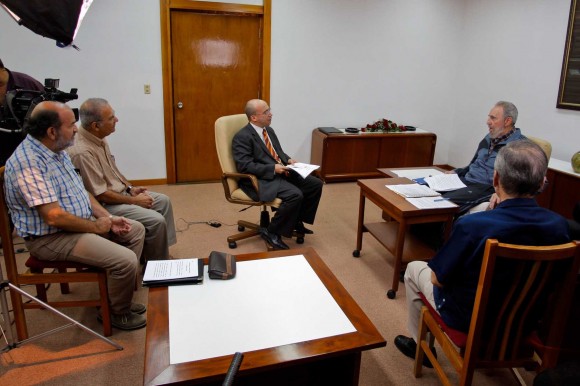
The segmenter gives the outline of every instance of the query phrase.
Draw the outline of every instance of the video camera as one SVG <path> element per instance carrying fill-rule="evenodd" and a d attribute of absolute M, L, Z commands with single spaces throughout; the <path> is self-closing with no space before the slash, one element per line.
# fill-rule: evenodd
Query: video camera
<path fill-rule="evenodd" d="M 58 90 L 60 80 L 47 78 L 44 85 L 44 91 L 29 90 L 17 89 L 6 92 L 5 106 L 0 106 L 1 110 L 0 117 L 0 131 L 11 133 L 21 133 L 24 127 L 24 123 L 36 105 L 44 101 L 56 101 L 64 103 L 78 98 L 77 92 L 77 88 L 72 88 L 69 93 Z M 78 110 L 74 109 L 76 117 L 78 121 Z"/>

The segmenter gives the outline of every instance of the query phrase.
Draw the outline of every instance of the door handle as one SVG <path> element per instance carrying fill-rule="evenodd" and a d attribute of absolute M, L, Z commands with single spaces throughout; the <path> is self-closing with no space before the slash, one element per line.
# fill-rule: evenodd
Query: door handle
<path fill-rule="evenodd" d="M 183 104 L 180 100 L 177 104 L 177 108 L 180 109 L 184 108 L 183 107 Z"/>

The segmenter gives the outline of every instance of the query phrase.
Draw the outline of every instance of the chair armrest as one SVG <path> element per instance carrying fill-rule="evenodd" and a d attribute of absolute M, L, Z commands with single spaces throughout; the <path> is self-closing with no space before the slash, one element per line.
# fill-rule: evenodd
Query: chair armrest
<path fill-rule="evenodd" d="M 227 173 L 223 173 L 221 178 L 224 189 L 225 195 L 227 200 L 231 202 L 236 201 L 233 200 L 231 195 L 232 193 L 229 186 L 228 179 L 233 179 L 237 180 L 244 179 L 249 179 L 251 182 L 253 187 L 259 196 L 259 186 L 257 177 L 255 175 L 242 173 L 231 173 L 225 172 Z"/>
<path fill-rule="evenodd" d="M 245 178 L 246 179 L 250 179 L 251 182 L 253 187 L 256 191 L 259 191 L 258 179 L 255 175 L 242 173 L 223 173 L 222 178 L 222 180 L 229 178 L 234 178 L 237 180 Z"/>

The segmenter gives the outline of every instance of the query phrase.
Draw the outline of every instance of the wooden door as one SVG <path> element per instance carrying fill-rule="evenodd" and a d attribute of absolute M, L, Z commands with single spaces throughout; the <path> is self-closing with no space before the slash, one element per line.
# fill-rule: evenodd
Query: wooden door
<path fill-rule="evenodd" d="M 171 46 L 172 58 L 171 67 L 173 83 L 173 105 L 175 161 L 176 182 L 192 182 L 218 180 L 222 174 L 215 148 L 214 123 L 219 116 L 242 113 L 246 100 L 260 97 L 262 73 L 262 40 L 262 15 L 215 13 L 207 13 L 183 10 L 172 10 L 171 15 Z"/>

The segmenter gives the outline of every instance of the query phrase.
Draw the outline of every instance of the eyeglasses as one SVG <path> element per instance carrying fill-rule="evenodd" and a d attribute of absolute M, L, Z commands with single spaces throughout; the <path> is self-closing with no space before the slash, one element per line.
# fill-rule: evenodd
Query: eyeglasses
<path fill-rule="evenodd" d="M 267 115 L 271 114 L 271 110 L 270 108 L 261 113 L 256 113 L 256 115 Z"/>
<path fill-rule="evenodd" d="M 107 121 L 111 122 L 115 120 L 117 116 L 113 115 L 107 118 L 100 119 L 97 121 L 96 121 L 97 123 L 101 122 L 105 122 Z"/>

